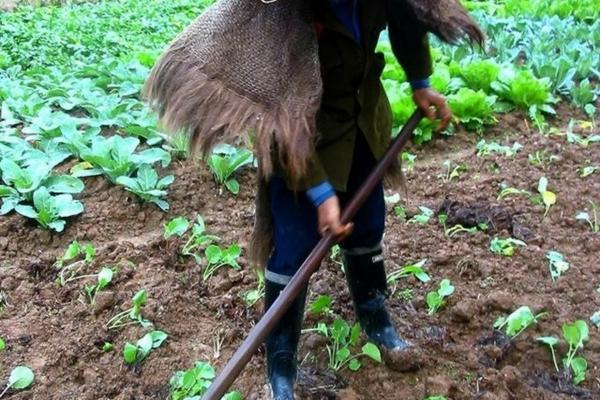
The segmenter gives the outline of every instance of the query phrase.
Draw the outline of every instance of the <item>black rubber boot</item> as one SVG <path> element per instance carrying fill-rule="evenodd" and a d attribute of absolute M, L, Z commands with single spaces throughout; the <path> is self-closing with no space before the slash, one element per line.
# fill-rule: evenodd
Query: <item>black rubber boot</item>
<path fill-rule="evenodd" d="M 379 346 L 389 350 L 400 351 L 408 348 L 408 344 L 399 337 L 391 321 L 384 303 L 388 292 L 386 275 L 384 267 L 382 250 L 378 249 L 364 254 L 355 254 L 351 251 L 343 251 L 345 270 L 350 292 L 352 296 L 357 317 L 363 329 L 369 338 Z"/>
<path fill-rule="evenodd" d="M 271 387 L 273 400 L 294 400 L 294 383 L 296 378 L 297 366 L 297 349 L 301 331 L 306 297 L 306 289 L 304 289 L 285 314 L 277 326 L 268 336 L 266 341 L 267 363 L 267 370 L 269 382 Z M 273 304 L 285 286 L 267 280 L 265 288 L 265 301 L 267 310 Z"/>

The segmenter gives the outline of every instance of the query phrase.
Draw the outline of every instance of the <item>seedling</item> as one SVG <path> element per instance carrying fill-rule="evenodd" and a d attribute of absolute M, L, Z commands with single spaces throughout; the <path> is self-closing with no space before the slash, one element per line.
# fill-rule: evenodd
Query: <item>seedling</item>
<path fill-rule="evenodd" d="M 548 166 L 554 161 L 555 161 L 557 157 L 553 155 L 548 155 L 547 151 L 543 150 L 541 151 L 537 151 L 528 155 L 528 160 L 531 165 L 537 167 L 544 169 Z"/>
<path fill-rule="evenodd" d="M 403 152 L 401 156 L 402 161 L 402 165 L 407 171 L 411 171 L 414 169 L 415 163 L 417 156 L 408 152 Z"/>
<path fill-rule="evenodd" d="M 94 285 L 85 285 L 84 290 L 87 296 L 90 303 L 94 305 L 96 295 L 109 284 L 112 280 L 114 272 L 111 268 L 104 267 L 97 276 L 97 283 Z"/>
<path fill-rule="evenodd" d="M 487 143 L 484 138 L 477 143 L 478 157 L 485 157 L 493 153 L 497 153 L 506 157 L 514 157 L 523 147 L 520 143 L 516 142 L 511 146 L 501 145 L 495 142 Z"/>
<path fill-rule="evenodd" d="M 245 292 L 242 296 L 247 308 L 253 307 L 260 299 L 264 297 L 265 291 L 265 274 L 263 269 L 256 268 L 255 272 L 257 279 L 257 288 Z"/>
<path fill-rule="evenodd" d="M 579 170 L 581 179 L 582 178 L 585 178 L 599 171 L 600 171 L 600 167 L 596 166 L 586 166 L 588 167 L 584 167 Z"/>
<path fill-rule="evenodd" d="M 327 295 L 321 295 L 311 304 L 310 309 L 311 313 L 316 315 L 323 314 L 331 314 L 332 312 L 331 308 L 333 301 L 331 296 Z"/>
<path fill-rule="evenodd" d="M 169 382 L 171 389 L 171 400 L 187 400 L 200 399 L 209 387 L 216 376 L 215 370 L 207 363 L 198 361 L 193 368 L 183 371 L 178 371 L 174 373 Z M 242 395 L 238 392 L 230 392 L 223 397 L 222 400 L 242 400 Z"/>
<path fill-rule="evenodd" d="M 0 350 L 4 350 L 6 347 L 5 341 L 1 338 L 0 339 Z"/>
<path fill-rule="evenodd" d="M 227 265 L 238 271 L 241 268 L 237 261 L 241 253 L 241 248 L 236 244 L 234 244 L 225 249 L 220 248 L 218 245 L 211 245 L 206 248 L 205 253 L 207 264 L 203 271 L 203 280 L 206 281 L 220 268 Z"/>
<path fill-rule="evenodd" d="M 598 310 L 592 315 L 590 319 L 595 326 L 599 328 L 600 328 L 600 310 Z"/>
<path fill-rule="evenodd" d="M 221 146 L 208 158 L 208 164 L 214 175 L 215 179 L 219 184 L 224 185 L 229 191 L 235 195 L 239 193 L 240 188 L 239 183 L 232 175 L 240 168 L 253 162 L 253 155 L 251 151 L 247 149 L 239 149 L 229 146 Z"/>
<path fill-rule="evenodd" d="M 405 206 L 401 205 L 398 205 L 394 206 L 394 214 L 403 221 L 406 220 L 406 210 Z"/>
<path fill-rule="evenodd" d="M 492 253 L 501 255 L 509 257 L 513 256 L 518 246 L 525 247 L 526 243 L 520 240 L 512 238 L 500 239 L 502 238 L 493 238 L 490 244 L 490 249 Z"/>
<path fill-rule="evenodd" d="M 467 233 L 473 235 L 480 231 L 486 231 L 488 228 L 488 224 L 483 223 L 470 228 L 466 228 L 459 224 L 454 226 L 450 228 L 445 229 L 445 234 L 450 238 L 460 233 Z"/>
<path fill-rule="evenodd" d="M 546 258 L 549 260 L 549 266 L 551 277 L 554 282 L 559 278 L 570 268 L 570 264 L 566 261 L 564 257 L 561 253 L 554 251 L 549 251 Z"/>
<path fill-rule="evenodd" d="M 531 192 L 524 190 L 519 189 L 510 187 L 507 187 L 502 189 L 497 199 L 499 201 L 505 198 L 506 197 L 514 195 L 522 195 L 527 197 L 531 197 L 532 196 Z"/>
<path fill-rule="evenodd" d="M 159 331 L 152 331 L 143 336 L 143 337 L 134 344 L 126 342 L 123 348 L 123 358 L 127 364 L 139 364 L 148 356 L 152 349 L 155 349 L 161 346 L 168 336 L 165 332 Z"/>
<path fill-rule="evenodd" d="M 139 323 L 142 327 L 147 328 L 152 326 L 152 323 L 142 317 L 141 310 L 147 299 L 147 294 L 146 290 L 142 289 L 135 294 L 132 299 L 132 307 L 113 316 L 107 323 L 108 329 L 115 329 L 134 324 Z"/>
<path fill-rule="evenodd" d="M 566 355 L 562 360 L 564 370 L 571 370 L 574 384 L 579 384 L 585 380 L 588 364 L 584 357 L 576 357 L 578 351 L 582 350 L 585 342 L 589 340 L 589 330 L 585 321 L 579 320 L 572 324 L 564 324 L 562 327 L 563 338 L 570 347 Z M 559 339 L 553 336 L 548 337 L 541 337 L 537 338 L 538 341 L 549 346 L 551 351 L 556 372 L 560 372 L 556 358 L 555 346 L 559 343 Z"/>
<path fill-rule="evenodd" d="M 101 350 L 103 351 L 101 352 L 107 353 L 113 351 L 114 347 L 114 345 L 113 344 L 109 342 L 105 342 L 102 346 Z"/>
<path fill-rule="evenodd" d="M 439 290 L 435 291 L 429 292 L 426 297 L 426 302 L 428 306 L 428 314 L 432 315 L 438 311 L 445 303 L 445 299 L 454 293 L 455 289 L 454 287 L 448 279 L 443 279 L 440 284 Z"/>
<path fill-rule="evenodd" d="M 443 396 L 439 396 L 435 395 L 437 396 L 430 396 L 424 399 L 425 400 L 447 400 L 447 398 Z"/>
<path fill-rule="evenodd" d="M 63 286 L 70 281 L 77 279 L 77 276 L 85 266 L 89 265 L 95 259 L 96 251 L 92 244 L 81 245 L 78 241 L 72 241 L 68 247 L 63 256 L 59 257 L 54 263 L 54 267 L 60 270 L 57 278 L 62 287 Z M 83 257 L 84 258 L 65 265 L 67 262 Z"/>
<path fill-rule="evenodd" d="M 164 225 L 164 238 L 169 239 L 174 236 L 182 237 L 187 231 L 189 227 L 189 221 L 184 217 L 180 216 L 173 219 Z"/>
<path fill-rule="evenodd" d="M 544 219 L 549 212 L 551 207 L 556 203 L 557 199 L 556 194 L 552 192 L 547 190 L 548 182 L 547 177 L 541 177 L 538 184 L 538 192 L 545 207 Z"/>
<path fill-rule="evenodd" d="M 142 164 L 138 169 L 136 177 L 121 176 L 116 179 L 116 183 L 125 186 L 126 190 L 135 194 L 143 200 L 149 202 L 156 204 L 162 211 L 169 211 L 169 203 L 163 199 L 167 194 L 166 188 L 174 182 L 174 175 L 169 175 L 159 179 L 157 172 L 149 164 Z"/>
<path fill-rule="evenodd" d="M 331 248 L 330 259 L 333 263 L 337 265 L 340 269 L 344 270 L 343 268 L 342 253 L 340 245 L 336 245 Z"/>
<path fill-rule="evenodd" d="M 346 367 L 353 371 L 357 371 L 363 366 L 359 360 L 360 357 L 366 356 L 379 363 L 381 362 L 381 355 L 377 346 L 369 342 L 362 346 L 360 354 L 351 355 L 351 347 L 356 345 L 360 336 L 361 330 L 360 324 L 356 323 L 351 328 L 348 323 L 341 319 L 336 319 L 330 327 L 323 323 L 319 323 L 317 328 L 308 331 L 315 331 L 330 339 L 327 345 L 328 359 L 328 367 L 336 373 Z"/>
<path fill-rule="evenodd" d="M 428 260 L 424 259 L 414 264 L 410 264 L 403 267 L 387 275 L 387 282 L 391 285 L 396 284 L 399 279 L 410 277 L 414 277 L 421 282 L 425 283 L 430 281 L 430 278 L 423 268 Z"/>
<path fill-rule="evenodd" d="M 443 164 L 446 168 L 446 173 L 442 176 L 442 180 L 445 182 L 449 182 L 456 178 L 457 178 L 461 175 L 459 174 L 468 170 L 464 164 L 460 164 L 453 166 L 453 165 L 452 161 L 448 160 L 446 160 Z"/>
<path fill-rule="evenodd" d="M 434 211 L 424 206 L 420 206 L 419 209 L 421 212 L 420 214 L 416 215 L 409 220 L 408 223 L 414 223 L 422 225 L 426 225 L 434 214 Z"/>
<path fill-rule="evenodd" d="M 84 209 L 83 204 L 79 201 L 73 199 L 72 195 L 68 194 L 63 194 L 54 196 L 50 194 L 47 188 L 42 186 L 33 193 L 33 206 L 19 204 L 15 206 L 15 211 L 24 216 L 36 220 L 43 228 L 53 230 L 57 232 L 63 232 L 66 222 L 63 218 L 74 216 L 82 213 Z"/>
<path fill-rule="evenodd" d="M 506 317 L 500 317 L 495 321 L 494 326 L 495 329 L 502 330 L 512 339 L 514 339 L 531 326 L 537 323 L 539 319 L 548 313 L 541 313 L 534 315 L 530 308 L 526 306 L 522 306 Z"/>
<path fill-rule="evenodd" d="M 577 214 L 576 219 L 587 222 L 591 229 L 593 233 L 600 233 L 600 221 L 598 218 L 597 207 L 596 203 L 590 201 L 591 206 L 592 210 L 593 219 L 588 212 L 581 212 Z"/>
<path fill-rule="evenodd" d="M 214 241 L 220 239 L 216 236 L 207 234 L 205 224 L 203 218 L 200 216 L 198 216 L 195 223 L 192 227 L 192 231 L 188 239 L 184 245 L 182 249 L 182 254 L 185 256 L 191 256 L 195 258 L 196 263 L 200 264 L 201 260 L 201 256 L 197 254 L 197 250 L 201 247 L 208 245 Z"/>
<path fill-rule="evenodd" d="M 34 375 L 33 371 L 29 368 L 25 366 L 18 366 L 11 371 L 7 385 L 0 395 L 1 399 L 9 389 L 22 390 L 28 388 L 32 384 L 34 380 Z"/>

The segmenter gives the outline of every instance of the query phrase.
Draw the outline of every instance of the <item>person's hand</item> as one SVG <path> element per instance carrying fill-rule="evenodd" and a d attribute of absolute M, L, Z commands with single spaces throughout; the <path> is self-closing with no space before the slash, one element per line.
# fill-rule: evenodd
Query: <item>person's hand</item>
<path fill-rule="evenodd" d="M 318 207 L 318 220 L 319 232 L 323 235 L 330 232 L 336 237 L 337 241 L 340 241 L 347 237 L 352 232 L 353 226 L 352 222 L 342 226 L 340 219 L 341 214 L 338 196 L 333 196 L 329 198 Z"/>
<path fill-rule="evenodd" d="M 441 121 L 436 130 L 438 133 L 447 128 L 452 118 L 452 113 L 446 102 L 445 97 L 440 94 L 432 88 L 422 88 L 414 91 L 413 95 L 413 99 L 415 103 L 423 112 L 428 119 L 433 121 L 438 117 Z"/>

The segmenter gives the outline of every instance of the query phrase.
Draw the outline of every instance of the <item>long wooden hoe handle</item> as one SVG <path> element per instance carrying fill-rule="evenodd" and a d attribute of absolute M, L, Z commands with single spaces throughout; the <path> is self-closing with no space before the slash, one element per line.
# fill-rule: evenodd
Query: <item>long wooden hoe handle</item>
<path fill-rule="evenodd" d="M 326 234 L 321 239 L 297 272 L 269 309 L 252 329 L 247 337 L 203 396 L 202 400 L 220 400 L 238 376 L 267 336 L 284 314 L 320 265 L 322 260 L 330 249 L 335 243 L 335 238 L 330 234 Z M 364 203 L 375 187 L 383 178 L 385 173 L 393 163 L 399 153 L 411 136 L 413 131 L 424 116 L 418 109 L 412 115 L 390 146 L 382 158 L 344 210 L 341 217 L 342 224 L 349 222 Z"/>

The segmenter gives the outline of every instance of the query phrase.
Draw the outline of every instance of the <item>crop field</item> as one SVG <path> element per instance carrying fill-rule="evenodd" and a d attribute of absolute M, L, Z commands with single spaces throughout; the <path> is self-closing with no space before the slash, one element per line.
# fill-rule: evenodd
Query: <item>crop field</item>
<path fill-rule="evenodd" d="M 109 0 L 75 4 L 18 5 L 0 13 L 0 399 L 138 400 L 149 399 L 197 400 L 261 316 L 265 282 L 261 269 L 249 263 L 246 254 L 254 217 L 256 170 L 251 147 L 219 145 L 207 160 L 187 155 L 185 136 L 167 137 L 139 94 L 147 75 L 166 45 L 213 1 L 209 0 Z M 431 122 L 422 122 L 402 157 L 408 193 L 389 188 L 385 246 L 390 294 L 388 305 L 400 334 L 423 349 L 427 360 L 420 371 L 401 374 L 386 368 L 378 352 L 358 330 L 342 270 L 339 249 L 335 247 L 311 282 L 299 357 L 298 395 L 300 399 L 497 400 L 600 399 L 600 130 L 598 126 L 600 85 L 600 10 L 597 0 L 507 0 L 465 2 L 488 36 L 485 50 L 464 44 L 453 47 L 431 40 L 435 69 L 431 84 L 446 96 L 455 116 L 450 130 L 434 135 Z M 392 106 L 396 132 L 414 110 L 410 87 L 394 58 L 385 32 L 378 45 L 388 61 L 382 79 Z M 268 399 L 264 355 L 261 348 L 232 387 L 227 399 Z"/>

